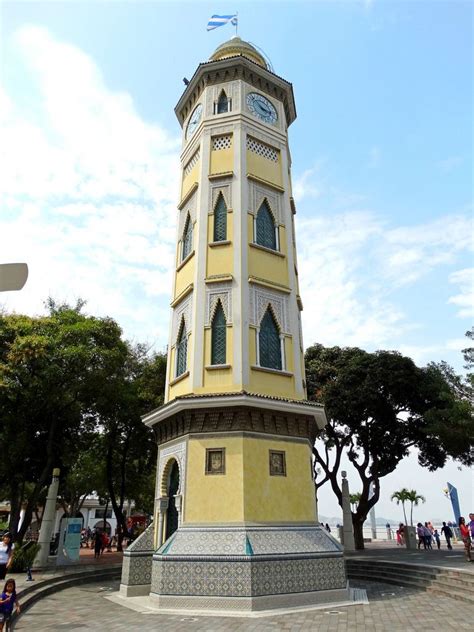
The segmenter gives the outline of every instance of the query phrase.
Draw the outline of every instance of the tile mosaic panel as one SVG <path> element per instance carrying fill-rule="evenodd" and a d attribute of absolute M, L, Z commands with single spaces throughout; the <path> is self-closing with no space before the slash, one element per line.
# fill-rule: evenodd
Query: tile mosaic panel
<path fill-rule="evenodd" d="M 150 585 L 152 572 L 152 553 L 145 555 L 141 554 L 140 556 L 137 555 L 123 558 L 121 583 L 128 586 L 135 585 Z"/>
<path fill-rule="evenodd" d="M 347 585 L 343 558 L 307 559 L 260 561 L 245 562 L 226 560 L 212 562 L 204 561 L 153 561 L 153 574 L 151 591 L 160 595 L 178 595 L 224 597 L 243 597 L 288 594 L 323 590 L 343 589 Z"/>
<path fill-rule="evenodd" d="M 341 549 L 338 544 L 327 533 L 324 529 L 315 526 L 314 528 L 288 529 L 283 528 L 279 529 L 248 529 L 247 534 L 255 555 L 280 554 L 289 554 L 323 552 L 339 552 Z"/>
<path fill-rule="evenodd" d="M 246 555 L 246 539 L 245 530 L 234 530 L 210 531 L 206 529 L 199 530 L 189 529 L 179 529 L 176 533 L 175 537 L 171 546 L 166 553 L 169 555 L 206 555 L 211 556 L 234 555 Z"/>
<path fill-rule="evenodd" d="M 125 554 L 126 556 L 130 553 L 137 552 L 154 551 L 154 525 L 155 524 L 151 523 L 144 532 L 133 541 L 127 548 Z"/>

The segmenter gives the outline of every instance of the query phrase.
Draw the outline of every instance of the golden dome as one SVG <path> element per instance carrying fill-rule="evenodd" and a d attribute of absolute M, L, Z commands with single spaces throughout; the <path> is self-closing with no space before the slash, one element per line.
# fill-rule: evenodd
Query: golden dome
<path fill-rule="evenodd" d="M 245 56 L 261 66 L 268 69 L 268 65 L 265 60 L 262 54 L 251 44 L 242 40 L 239 36 L 234 36 L 228 41 L 220 45 L 210 57 L 210 61 L 215 61 L 240 55 Z"/>

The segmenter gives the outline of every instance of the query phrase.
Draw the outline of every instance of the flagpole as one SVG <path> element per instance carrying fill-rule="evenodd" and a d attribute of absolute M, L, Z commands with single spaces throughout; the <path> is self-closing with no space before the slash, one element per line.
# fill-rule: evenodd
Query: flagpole
<path fill-rule="evenodd" d="M 236 12 L 236 16 L 237 18 L 235 27 L 236 29 L 236 37 L 238 33 L 238 12 Z"/>

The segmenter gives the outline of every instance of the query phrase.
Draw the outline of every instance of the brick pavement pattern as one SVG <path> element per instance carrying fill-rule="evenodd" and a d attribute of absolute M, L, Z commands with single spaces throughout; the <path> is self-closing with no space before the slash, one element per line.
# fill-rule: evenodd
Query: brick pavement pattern
<path fill-rule="evenodd" d="M 353 586 L 367 589 L 369 605 L 364 605 L 307 611 L 267 617 L 252 618 L 170 615 L 147 612 L 136 612 L 104 598 L 119 587 L 116 582 L 105 582 L 101 584 L 88 584 L 68 589 L 49 596 L 36 604 L 21 617 L 14 629 L 20 631 L 50 632 L 64 630 L 122 632 L 138 631 L 143 632 L 158 631 L 163 632 L 273 632 L 277 631 L 294 632 L 306 631 L 331 632 L 436 632 L 448 630 L 472 630 L 472 605 L 429 592 L 378 583 L 352 582 Z"/>

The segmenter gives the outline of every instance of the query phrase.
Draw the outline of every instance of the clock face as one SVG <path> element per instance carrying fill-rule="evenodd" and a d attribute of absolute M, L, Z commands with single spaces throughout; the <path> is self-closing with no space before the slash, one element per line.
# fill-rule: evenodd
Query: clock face
<path fill-rule="evenodd" d="M 186 138 L 190 138 L 193 134 L 198 126 L 202 116 L 202 108 L 203 110 L 202 104 L 198 104 L 191 115 L 188 124 L 186 132 Z"/>
<path fill-rule="evenodd" d="M 246 100 L 249 111 L 255 116 L 268 123 L 275 124 L 278 119 L 277 111 L 271 102 L 261 94 L 255 93 L 248 93 Z"/>

